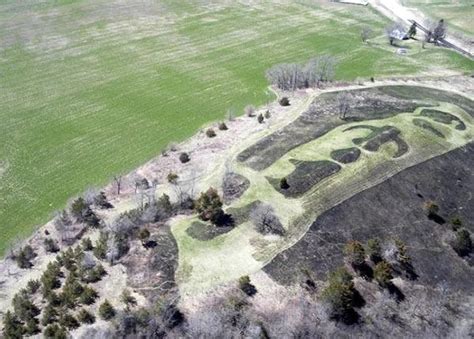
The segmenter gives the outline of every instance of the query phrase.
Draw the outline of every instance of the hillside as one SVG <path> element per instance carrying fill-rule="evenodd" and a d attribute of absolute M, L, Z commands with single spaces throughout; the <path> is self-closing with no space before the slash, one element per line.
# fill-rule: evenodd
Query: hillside
<path fill-rule="evenodd" d="M 401 58 L 386 43 L 384 30 L 388 20 L 369 8 L 314 1 L 248 3 L 244 1 L 189 1 L 181 2 L 160 0 L 151 2 L 70 0 L 66 1 L 0 1 L 0 145 L 0 196 L 0 253 L 4 253 L 14 239 L 28 236 L 34 227 L 47 221 L 55 210 L 63 209 L 70 197 L 84 192 L 87 188 L 105 185 L 112 176 L 125 173 L 155 156 L 171 142 L 178 142 L 195 133 L 202 125 L 225 117 L 229 109 L 239 116 L 246 104 L 259 105 L 273 99 L 263 74 L 269 67 L 282 62 L 302 62 L 319 55 L 330 54 L 338 59 L 336 78 L 341 80 L 400 75 L 452 74 L 472 70 L 472 62 L 448 50 L 432 48 L 422 49 L 420 44 L 408 42 L 410 54 Z M 373 32 L 369 45 L 361 41 L 360 30 L 369 25 Z"/>

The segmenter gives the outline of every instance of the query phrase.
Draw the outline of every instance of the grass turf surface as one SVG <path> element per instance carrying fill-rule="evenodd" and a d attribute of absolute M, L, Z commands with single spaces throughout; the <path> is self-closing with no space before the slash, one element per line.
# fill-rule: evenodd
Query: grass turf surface
<path fill-rule="evenodd" d="M 331 53 L 338 57 L 340 65 L 337 74 L 338 79 L 428 72 L 435 61 L 452 70 L 469 71 L 473 63 L 447 50 L 412 48 L 408 57 L 398 57 L 382 38 L 386 20 L 367 8 L 332 5 L 321 7 L 304 2 L 285 4 L 270 3 L 247 5 L 237 2 L 230 4 L 193 1 L 164 1 L 140 3 L 129 1 L 80 1 L 68 0 L 37 2 L 0 0 L 0 157 L 0 253 L 4 252 L 9 242 L 16 237 L 29 235 L 33 225 L 46 221 L 54 210 L 62 208 L 68 198 L 85 190 L 87 186 L 105 184 L 113 174 L 129 170 L 157 154 L 168 142 L 182 140 L 210 121 L 222 118 L 226 110 L 232 106 L 239 112 L 247 103 L 260 104 L 272 98 L 267 91 L 263 72 L 275 63 L 301 61 L 322 53 Z M 369 24 L 379 36 L 371 46 L 361 43 L 359 35 L 361 27 Z"/>

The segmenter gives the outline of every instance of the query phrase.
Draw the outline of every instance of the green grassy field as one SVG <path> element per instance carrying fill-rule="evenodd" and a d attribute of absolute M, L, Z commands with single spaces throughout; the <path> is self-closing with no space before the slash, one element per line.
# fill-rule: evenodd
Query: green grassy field
<path fill-rule="evenodd" d="M 222 118 L 230 106 L 239 111 L 247 104 L 259 105 L 271 99 L 263 72 L 275 63 L 302 61 L 322 53 L 333 53 L 339 60 L 337 79 L 403 74 L 425 74 L 441 63 L 446 69 L 462 71 L 472 70 L 472 63 L 458 55 L 445 50 L 416 50 L 407 57 L 400 57 L 382 43 L 362 44 L 359 35 L 362 26 L 369 25 L 381 37 L 387 21 L 368 8 L 333 4 L 321 7 L 300 1 L 287 4 L 262 3 L 251 5 L 221 2 L 160 0 L 155 2 L 88 0 L 22 1 L 0 0 L 0 177 L 0 254 L 14 238 L 28 235 L 34 225 L 46 221 L 54 210 L 62 208 L 70 197 L 83 191 L 89 186 L 105 184 L 113 174 L 129 170 L 156 155 L 169 141 L 179 141 L 192 134 L 207 122 Z"/>

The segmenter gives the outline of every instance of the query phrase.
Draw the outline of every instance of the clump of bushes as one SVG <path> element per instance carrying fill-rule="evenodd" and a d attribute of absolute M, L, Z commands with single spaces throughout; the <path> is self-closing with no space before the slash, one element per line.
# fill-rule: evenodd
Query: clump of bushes
<path fill-rule="evenodd" d="M 270 110 L 266 110 L 265 115 L 264 113 L 264 118 L 267 119 L 271 118 L 271 114 Z"/>
<path fill-rule="evenodd" d="M 279 104 L 284 107 L 286 106 L 290 106 L 290 101 L 288 97 L 283 97 L 279 100 Z"/>
<path fill-rule="evenodd" d="M 167 176 L 167 181 L 172 184 L 177 184 L 177 182 L 179 178 L 179 177 L 176 173 L 172 172 L 170 172 Z"/>
<path fill-rule="evenodd" d="M 190 161 L 190 158 L 188 154 L 189 153 L 183 152 L 179 155 L 179 159 L 181 163 L 186 163 Z"/>
<path fill-rule="evenodd" d="M 94 204 L 98 207 L 102 209 L 108 209 L 113 208 L 113 206 L 108 200 L 106 196 L 105 192 L 101 191 L 94 197 Z"/>
<path fill-rule="evenodd" d="M 431 218 L 435 218 L 438 214 L 439 210 L 439 206 L 435 203 L 432 201 L 427 201 L 424 206 L 425 211 L 428 217 Z"/>
<path fill-rule="evenodd" d="M 255 107 L 251 105 L 249 105 L 245 107 L 244 111 L 245 115 L 249 117 L 253 117 L 255 113 Z"/>
<path fill-rule="evenodd" d="M 218 129 L 222 131 L 228 130 L 228 128 L 226 124 L 224 123 L 226 122 L 220 122 L 218 126 Z"/>
<path fill-rule="evenodd" d="M 241 278 L 240 276 L 238 283 L 239 287 L 246 295 L 251 296 L 255 295 L 257 292 L 257 291 L 256 287 L 252 284 L 251 284 L 249 276 L 242 276 Z"/>
<path fill-rule="evenodd" d="M 362 266 L 365 262 L 365 251 L 363 246 L 360 242 L 356 241 L 352 240 L 354 241 L 350 241 L 345 245 L 344 252 L 344 253 L 349 263 L 353 266 Z"/>
<path fill-rule="evenodd" d="M 473 246 L 472 245 L 472 240 L 469 231 L 464 228 L 461 228 L 456 231 L 455 239 L 452 245 L 453 248 L 459 256 L 463 257 L 469 255 L 472 251 Z"/>
<path fill-rule="evenodd" d="M 34 265 L 30 261 L 35 258 L 36 254 L 33 249 L 30 245 L 27 245 L 21 249 L 15 257 L 15 260 L 20 268 L 25 269 L 30 268 Z"/>
<path fill-rule="evenodd" d="M 452 229 L 455 231 L 457 231 L 462 225 L 462 220 L 458 217 L 456 217 L 451 220 Z"/>
<path fill-rule="evenodd" d="M 46 252 L 55 253 L 59 251 L 59 247 L 56 241 L 51 238 L 45 238 L 44 241 L 44 247 Z"/>
<path fill-rule="evenodd" d="M 206 130 L 206 136 L 210 138 L 216 137 L 216 133 L 215 133 L 214 129 L 210 128 Z"/>
<path fill-rule="evenodd" d="M 225 224 L 229 216 L 224 213 L 222 208 L 223 204 L 219 196 L 217 191 L 213 188 L 209 188 L 206 192 L 201 193 L 200 197 L 196 201 L 195 206 L 194 206 L 199 215 L 199 218 L 204 221 L 210 221 L 214 224 L 219 226 Z"/>
<path fill-rule="evenodd" d="M 281 189 L 286 190 L 290 188 L 290 184 L 289 186 L 287 179 L 285 177 L 281 179 L 279 185 Z"/>
<path fill-rule="evenodd" d="M 92 210 L 89 204 L 88 204 L 83 197 L 79 197 L 71 203 L 70 209 L 71 215 L 75 218 L 77 222 L 86 224 L 91 227 L 98 227 L 100 224 L 100 220 L 97 216 Z"/>

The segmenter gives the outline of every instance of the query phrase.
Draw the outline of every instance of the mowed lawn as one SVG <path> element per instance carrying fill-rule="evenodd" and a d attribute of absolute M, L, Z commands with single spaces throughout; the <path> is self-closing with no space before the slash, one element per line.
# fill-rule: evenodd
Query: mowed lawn
<path fill-rule="evenodd" d="M 403 74 L 424 74 L 440 67 L 452 70 L 466 71 L 472 68 L 472 63 L 449 51 L 438 49 L 418 50 L 405 57 L 398 56 L 383 43 L 363 44 L 360 39 L 360 28 L 368 24 L 381 37 L 387 21 L 368 8 L 333 4 L 319 6 L 307 2 L 283 4 L 268 2 L 250 5 L 237 2 L 179 1 L 134 1 L 90 0 L 20 1 L 0 0 L 0 254 L 4 252 L 10 242 L 19 237 L 27 236 L 35 226 L 49 219 L 53 211 L 63 208 L 68 199 L 91 186 L 100 186 L 109 181 L 112 175 L 130 170 L 156 155 L 171 141 L 180 141 L 196 132 L 203 124 L 223 118 L 226 110 L 232 107 L 239 113 L 246 104 L 260 105 L 271 99 L 263 72 L 272 65 L 281 62 L 305 61 L 312 56 L 327 53 L 335 55 L 339 61 L 337 79 Z M 379 37 L 373 41 L 385 41 Z"/>

